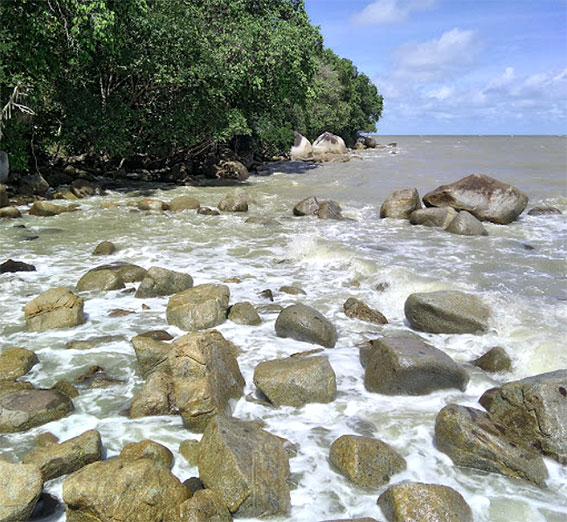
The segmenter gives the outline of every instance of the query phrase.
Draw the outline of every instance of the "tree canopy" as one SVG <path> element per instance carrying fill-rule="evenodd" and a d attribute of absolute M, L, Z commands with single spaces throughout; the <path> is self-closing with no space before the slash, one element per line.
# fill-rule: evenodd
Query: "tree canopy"
<path fill-rule="evenodd" d="M 301 0 L 2 0 L 0 10 L 0 147 L 10 153 L 15 168 L 26 169 L 33 154 L 49 154 L 61 149 L 70 154 L 88 152 L 105 157 L 126 157 L 140 152 L 166 156 L 181 149 L 208 142 L 228 143 L 240 136 L 249 136 L 256 145 L 271 153 L 288 149 L 296 129 L 312 138 L 326 130 L 342 135 L 350 143 L 359 131 L 373 130 L 382 108 L 381 98 L 368 78 L 357 71 L 350 61 L 337 57 L 331 50 L 324 50 L 319 29 L 311 25 Z"/>

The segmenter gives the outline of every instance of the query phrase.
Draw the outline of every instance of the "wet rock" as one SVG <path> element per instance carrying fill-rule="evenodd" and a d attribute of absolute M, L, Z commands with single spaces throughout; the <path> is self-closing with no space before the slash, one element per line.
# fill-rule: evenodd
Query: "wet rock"
<path fill-rule="evenodd" d="M 23 389 L 4 395 L 0 399 L 0 433 L 8 433 L 25 431 L 29 429 L 64 417 L 73 410 L 73 403 L 66 395 L 54 390 L 32 389 Z"/>
<path fill-rule="evenodd" d="M 241 374 L 236 357 L 236 347 L 215 330 L 191 333 L 174 340 L 168 359 L 173 381 L 176 404 L 186 426 L 193 430 L 203 431 L 213 417 L 231 413 L 230 400 L 240 398 L 243 394 L 245 382 Z"/>
<path fill-rule="evenodd" d="M 313 308 L 302 304 L 296 304 L 286 308 L 279 314 L 275 324 L 276 336 L 285 338 L 290 337 L 297 340 L 321 345 L 328 348 L 333 348 L 337 340 L 337 332 L 333 324 L 328 320 L 319 312 Z"/>
<path fill-rule="evenodd" d="M 122 309 L 118 308 L 119 309 L 113 309 L 108 312 L 107 316 L 112 318 L 119 317 L 123 317 L 137 313 L 135 311 Z"/>
<path fill-rule="evenodd" d="M 335 373 L 326 357 L 322 356 L 315 357 L 293 357 L 266 361 L 259 364 L 254 370 L 254 383 L 257 387 L 268 399 L 271 403 L 277 406 L 284 405 L 299 407 L 311 402 L 328 403 L 335 399 L 337 390 Z"/>
<path fill-rule="evenodd" d="M 437 416 L 435 424 L 435 434 L 437 448 L 448 455 L 456 465 L 502 474 L 510 477 L 524 479 L 539 485 L 544 485 L 548 474 L 542 458 L 537 452 L 516 444 L 510 439 L 505 436 L 505 429 L 498 424 L 491 421 L 488 415 L 483 411 L 454 404 L 450 404 L 442 409 Z"/>
<path fill-rule="evenodd" d="M 70 439 L 61 443 L 37 448 L 28 453 L 23 460 L 23 464 L 32 464 L 38 467 L 44 481 L 50 480 L 73 472 L 93 462 L 101 460 L 102 456 L 102 446 L 100 434 L 97 430 L 89 430 L 78 436 Z"/>
<path fill-rule="evenodd" d="M 449 487 L 441 485 L 412 482 L 405 482 L 389 487 L 376 501 L 389 522 L 415 521 L 424 522 L 473 522 L 473 516 L 470 508 L 460 493 Z"/>
<path fill-rule="evenodd" d="M 222 179 L 227 179 L 239 181 L 244 181 L 248 179 L 249 175 L 248 170 L 244 164 L 238 161 L 234 160 L 228 161 L 223 161 L 217 166 L 216 171 L 216 177 Z"/>
<path fill-rule="evenodd" d="M 141 200 L 134 203 L 137 209 L 143 211 L 149 211 L 160 212 L 164 211 L 169 210 L 169 205 L 163 201 L 154 199 L 148 199 Z"/>
<path fill-rule="evenodd" d="M 60 200 L 66 200 L 75 201 L 79 199 L 80 199 L 76 194 L 69 189 L 58 189 L 53 195 L 53 199 Z M 50 178 L 50 181 L 53 182 L 53 178 Z"/>
<path fill-rule="evenodd" d="M 292 159 L 297 158 L 307 158 L 311 157 L 313 153 L 313 149 L 310 141 L 299 133 L 295 131 L 295 140 L 293 145 L 290 151 L 290 155 Z"/>
<path fill-rule="evenodd" d="M 262 323 L 261 319 L 253 305 L 249 302 L 242 302 L 240 303 L 236 303 L 230 307 L 228 314 L 228 319 L 233 322 L 237 324 L 244 325 L 258 325 Z"/>
<path fill-rule="evenodd" d="M 16 522 L 29 520 L 42 491 L 43 481 L 40 473 L 36 466 L 20 464 L 15 464 L 0 460 L 0 520 L 3 522 Z"/>
<path fill-rule="evenodd" d="M 301 216 L 316 215 L 319 209 L 319 202 L 315 196 L 311 196 L 296 204 L 293 209 L 293 214 L 296 216 Z"/>
<path fill-rule="evenodd" d="M 130 418 L 138 418 L 146 416 L 165 415 L 172 415 L 178 412 L 175 405 L 173 382 L 171 376 L 161 372 L 154 372 L 148 378 L 140 390 L 134 397 L 130 406 Z"/>
<path fill-rule="evenodd" d="M 498 346 L 492 348 L 483 355 L 472 362 L 473 365 L 478 367 L 487 372 L 494 373 L 505 371 L 510 371 L 512 367 L 512 363 L 511 359 L 504 348 Z"/>
<path fill-rule="evenodd" d="M 154 330 L 146 332 L 145 332 L 139 335 L 141 337 L 148 337 L 155 340 L 162 341 L 166 341 L 173 340 L 174 337 L 166 331 L 164 330 Z"/>
<path fill-rule="evenodd" d="M 67 349 L 77 349 L 82 350 L 91 349 L 104 344 L 108 344 L 125 340 L 122 336 L 118 335 L 112 336 L 106 336 L 94 337 L 82 340 L 68 341 L 65 345 Z"/>
<path fill-rule="evenodd" d="M 89 271 L 83 275 L 77 283 L 76 288 L 79 291 L 110 291 L 125 288 L 124 280 L 114 271 L 106 269 L 95 269 Z"/>
<path fill-rule="evenodd" d="M 170 211 L 175 212 L 187 210 L 194 210 L 200 208 L 200 202 L 195 198 L 191 196 L 186 195 L 176 197 L 169 202 L 169 207 Z"/>
<path fill-rule="evenodd" d="M 555 207 L 549 206 L 541 206 L 539 207 L 535 207 L 529 210 L 527 214 L 531 216 L 554 215 L 560 215 L 562 214 L 561 210 Z"/>
<path fill-rule="evenodd" d="M 55 444 L 59 444 L 59 438 L 50 432 L 43 432 L 36 438 L 35 442 L 38 447 L 46 447 Z"/>
<path fill-rule="evenodd" d="M 77 388 L 68 381 L 64 379 L 59 379 L 51 389 L 56 390 L 62 393 L 71 399 L 78 397 L 79 395 Z"/>
<path fill-rule="evenodd" d="M 66 512 L 67 522 L 103 521 L 108 522 L 136 521 L 157 522 L 173 522 L 178 520 L 178 511 L 180 504 L 186 500 L 190 494 L 183 484 L 165 467 L 157 464 L 149 459 L 117 459 L 93 463 L 72 474 L 63 482 L 63 499 L 66 504 Z"/>
<path fill-rule="evenodd" d="M 457 215 L 457 211 L 450 207 L 437 208 L 436 207 L 414 210 L 409 217 L 410 224 L 431 227 L 446 228 L 453 220 Z"/>
<path fill-rule="evenodd" d="M 30 215 L 46 217 L 56 216 L 57 215 L 68 212 L 72 212 L 78 210 L 78 206 L 74 205 L 65 206 L 59 205 L 45 201 L 36 201 L 32 206 L 29 211 Z"/>
<path fill-rule="evenodd" d="M 365 386 L 370 391 L 390 395 L 424 395 L 440 389 L 455 388 L 465 391 L 469 378 L 467 372 L 450 358 L 447 354 L 420 340 L 412 337 L 384 337 L 384 338 L 373 341 L 370 350 L 366 353 Z"/>
<path fill-rule="evenodd" d="M 390 446 L 382 441 L 374 438 L 354 435 L 344 435 L 332 443 L 330 450 L 330 461 L 338 470 L 342 474 L 355 484 L 361 487 L 375 488 L 387 484 L 392 476 L 406 469 L 406 463 L 404 458 Z"/>
<path fill-rule="evenodd" d="M 318 210 L 317 215 L 319 219 L 330 219 L 341 220 L 345 218 L 342 215 L 342 210 L 340 206 L 337 202 L 330 200 L 326 200 L 321 202 L 320 202 Z"/>
<path fill-rule="evenodd" d="M 242 190 L 236 190 L 230 194 L 227 194 L 218 204 L 218 209 L 225 212 L 247 212 L 249 207 L 249 203 L 253 200 L 248 193 Z"/>
<path fill-rule="evenodd" d="M 276 304 L 266 304 L 268 305 L 263 305 L 256 307 L 256 311 L 259 313 L 268 314 L 278 314 L 284 309 L 282 305 Z"/>
<path fill-rule="evenodd" d="M 318 137 L 315 141 L 312 146 L 313 153 L 318 154 L 330 153 L 333 154 L 346 154 L 348 150 L 342 138 L 329 132 L 325 132 Z"/>
<path fill-rule="evenodd" d="M 197 491 L 204 490 L 204 486 L 200 479 L 197 477 L 189 477 L 191 478 L 185 480 L 183 483 L 187 489 L 191 492 L 193 496 Z M 196 463 L 195 466 L 197 465 Z"/>
<path fill-rule="evenodd" d="M 33 366 L 39 362 L 39 361 L 36 355 L 33 351 L 22 348 L 6 348 L 0 355 L 0 380 L 15 380 L 23 376 L 29 372 Z"/>
<path fill-rule="evenodd" d="M 198 461 L 199 475 L 206 488 L 217 493 L 231 512 L 243 517 L 254 517 L 286 514 L 290 507 L 290 498 L 289 487 L 286 481 L 289 474 L 289 458 L 284 449 L 280 439 L 252 424 L 235 419 L 218 416 L 209 423 L 200 442 Z"/>
<path fill-rule="evenodd" d="M 126 444 L 122 449 L 119 456 L 120 459 L 150 459 L 155 463 L 170 469 L 173 467 L 174 457 L 171 451 L 167 447 L 152 440 L 147 439 L 139 442 L 134 442 Z"/>
<path fill-rule="evenodd" d="M 169 367 L 168 358 L 171 348 L 171 344 L 156 340 L 150 337 L 142 336 L 136 336 L 131 340 L 136 356 L 141 375 L 145 380 L 152 372 L 159 371 L 169 373 Z"/>
<path fill-rule="evenodd" d="M 213 491 L 208 489 L 202 489 L 195 492 L 192 497 L 180 505 L 180 518 L 183 521 L 198 522 L 232 522 L 232 517 L 227 507 L 219 495 Z"/>
<path fill-rule="evenodd" d="M 489 326 L 490 310 L 478 296 L 460 291 L 436 291 L 425 293 L 415 293 L 410 295 L 406 301 L 404 309 L 406 317 L 412 327 L 426 332 L 437 333 L 474 333 L 486 331 Z"/>
<path fill-rule="evenodd" d="M 84 300 L 64 287 L 60 287 L 48 290 L 29 302 L 24 308 L 26 324 L 27 329 L 31 331 L 40 332 L 51 329 L 60 328 L 68 328 L 83 324 L 86 320 L 83 310 L 84 304 Z"/>
<path fill-rule="evenodd" d="M 380 218 L 395 218 L 408 219 L 412 212 L 421 208 L 421 203 L 418 192 L 415 188 L 412 189 L 408 188 L 395 191 L 383 202 L 380 211 Z"/>
<path fill-rule="evenodd" d="M 253 216 L 255 217 L 250 217 L 246 219 L 245 223 L 248 224 L 254 224 L 266 226 L 276 226 L 281 224 L 275 219 L 273 218 L 267 218 L 257 217 Z"/>
<path fill-rule="evenodd" d="M 369 322 L 376 324 L 387 324 L 388 322 L 384 315 L 378 311 L 371 308 L 361 301 L 351 297 L 343 304 L 343 310 L 346 316 L 350 318 L 354 318 Z"/>
<path fill-rule="evenodd" d="M 185 459 L 191 467 L 198 465 L 198 453 L 199 441 L 194 439 L 189 439 L 181 442 L 179 446 L 179 452 Z"/>
<path fill-rule="evenodd" d="M 15 392 L 17 391 L 34 389 L 31 383 L 24 381 L 4 381 L 0 380 L 0 398 Z"/>
<path fill-rule="evenodd" d="M 112 242 L 108 241 L 103 241 L 96 246 L 93 252 L 93 255 L 101 256 L 104 255 L 109 255 L 113 254 L 116 250 L 116 246 Z"/>
<path fill-rule="evenodd" d="M 489 221 L 499 224 L 508 224 L 515 220 L 527 206 L 528 198 L 525 193 L 514 187 L 482 174 L 473 174 L 453 183 L 441 186 L 425 195 L 423 201 L 427 207 L 451 207 L 459 211 L 464 210 L 469 212 L 481 221 Z"/>
<path fill-rule="evenodd" d="M 130 283 L 142 281 L 147 271 L 143 268 L 133 264 L 117 262 L 111 264 L 99 266 L 91 270 L 91 272 L 99 271 L 110 271 L 117 275 L 124 283 Z"/>
<path fill-rule="evenodd" d="M 217 211 L 217 210 L 206 207 L 199 207 L 197 211 L 198 214 L 204 215 L 208 215 L 217 216 L 221 214 Z"/>
<path fill-rule="evenodd" d="M 87 180 L 83 178 L 76 178 L 71 184 L 71 190 L 78 198 L 82 198 L 94 196 L 96 191 L 94 186 Z"/>
<path fill-rule="evenodd" d="M 266 298 L 273 302 L 274 300 L 273 295 L 273 291 L 272 293 L 271 289 L 266 289 L 257 294 L 261 297 Z"/>
<path fill-rule="evenodd" d="M 460 211 L 457 215 L 446 228 L 446 231 L 457 235 L 474 236 L 487 236 L 488 232 L 479 220 L 467 211 Z"/>
<path fill-rule="evenodd" d="M 488 412 L 491 420 L 504 426 L 506 430 L 506 435 L 519 444 L 532 446 L 548 456 L 553 458 L 563 464 L 567 464 L 567 370 L 558 370 L 553 372 L 546 373 L 507 383 L 500 387 L 488 390 L 481 397 L 479 401 Z"/>
<path fill-rule="evenodd" d="M 166 296 L 176 294 L 193 287 L 193 278 L 188 274 L 178 272 L 158 267 L 150 267 L 147 271 L 145 276 L 136 292 L 135 297 L 140 298 L 149 298 L 161 296 Z"/>
<path fill-rule="evenodd" d="M 172 296 L 169 300 L 166 312 L 166 316 L 168 323 L 176 326 L 186 331 L 190 331 L 201 330 L 213 327 L 223 323 L 226 319 L 230 293 L 228 286 L 224 285 L 209 284 L 205 284 L 194 287 Z"/>
<path fill-rule="evenodd" d="M 2 208 L 0 208 L 0 219 L 4 218 L 9 219 L 21 218 L 21 213 L 18 208 L 17 208 L 13 206 L 6 206 Z"/>
<path fill-rule="evenodd" d="M 280 287 L 279 291 L 287 294 L 294 295 L 307 295 L 305 291 L 301 288 L 293 286 L 289 286 L 285 285 L 281 287 Z"/>

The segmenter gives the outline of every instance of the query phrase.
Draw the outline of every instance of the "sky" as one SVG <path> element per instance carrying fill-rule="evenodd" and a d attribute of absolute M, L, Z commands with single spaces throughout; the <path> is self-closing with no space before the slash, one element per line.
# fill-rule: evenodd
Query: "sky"
<path fill-rule="evenodd" d="M 479 135 L 502 134 L 567 134 L 567 0 L 305 0 L 306 9 L 313 24 L 320 26 L 326 45 L 342 57 L 349 59 L 373 81 L 384 98 L 383 116 L 378 123 L 378 133 L 386 135 L 415 134 L 472 134 Z"/>

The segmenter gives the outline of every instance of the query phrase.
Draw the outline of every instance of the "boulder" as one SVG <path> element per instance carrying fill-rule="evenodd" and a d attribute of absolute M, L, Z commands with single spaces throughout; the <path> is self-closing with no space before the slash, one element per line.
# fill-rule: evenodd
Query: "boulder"
<path fill-rule="evenodd" d="M 4 395 L 0 399 L 0 433 L 9 433 L 25 431 L 29 429 L 61 418 L 69 414 L 73 409 L 73 402 L 65 395 L 55 390 L 35 389 L 21 389 Z"/>
<path fill-rule="evenodd" d="M 0 380 L 0 398 L 10 394 L 17 391 L 34 389 L 31 383 L 24 381 Z"/>
<path fill-rule="evenodd" d="M 392 476 L 406 469 L 406 461 L 400 454 L 387 444 L 375 438 L 353 435 L 344 435 L 332 443 L 330 450 L 330 462 L 343 475 L 358 486 L 368 488 L 376 488 L 387 484 Z"/>
<path fill-rule="evenodd" d="M 457 235 L 476 236 L 487 236 L 488 232 L 479 220 L 467 211 L 460 211 L 457 215 L 446 228 L 446 231 Z"/>
<path fill-rule="evenodd" d="M 92 254 L 98 256 L 105 255 L 109 255 L 113 254 L 116 250 L 116 246 L 112 242 L 108 241 L 103 241 L 96 246 Z"/>
<path fill-rule="evenodd" d="M 384 315 L 378 311 L 371 308 L 361 301 L 352 297 L 351 296 L 343 305 L 343 310 L 346 316 L 350 318 L 354 318 L 376 324 L 387 324 L 388 322 Z"/>
<path fill-rule="evenodd" d="M 489 326 L 490 310 L 478 296 L 460 291 L 437 291 L 433 292 L 411 294 L 406 300 L 404 308 L 406 317 L 412 327 L 419 330 L 432 333 L 474 333 L 486 331 Z"/>
<path fill-rule="evenodd" d="M 464 210 L 468 211 L 481 221 L 489 221 L 499 224 L 508 224 L 515 220 L 527 206 L 528 198 L 525 193 L 514 187 L 482 174 L 473 174 L 451 184 L 441 186 L 425 195 L 423 201 L 427 207 L 451 207 L 459 211 Z"/>
<path fill-rule="evenodd" d="M 4 218 L 9 219 L 11 219 L 20 218 L 22 215 L 18 208 L 17 208 L 13 206 L 7 206 L 3 208 L 0 208 L 0 219 Z M 0 184 L 0 191 L 1 193 L 1 188 L 2 186 Z M 1 199 L 1 194 L 0 197 Z"/>
<path fill-rule="evenodd" d="M 168 357 L 171 349 L 171 345 L 167 343 L 145 336 L 137 336 L 131 339 L 132 344 L 135 351 L 141 375 L 145 380 L 152 372 L 159 371 L 169 373 Z"/>
<path fill-rule="evenodd" d="M 235 160 L 224 160 L 217 166 L 215 175 L 217 178 L 224 179 L 234 180 L 239 181 L 243 181 L 247 180 L 249 176 L 249 172 L 247 168 L 244 164 L 239 161 Z"/>
<path fill-rule="evenodd" d="M 302 288 L 293 286 L 285 285 L 279 288 L 280 293 L 281 292 L 292 295 L 307 295 L 305 291 Z"/>
<path fill-rule="evenodd" d="M 379 497 L 377 503 L 389 522 L 418 522 L 473 522 L 472 511 L 460 493 L 447 486 L 412 482 L 404 482 L 390 487 Z"/>
<path fill-rule="evenodd" d="M 524 479 L 539 485 L 544 485 L 548 474 L 542 458 L 538 453 L 523 446 L 515 444 L 512 440 L 505 436 L 505 429 L 497 423 L 492 422 L 487 414 L 480 410 L 454 404 L 449 404 L 440 411 L 435 422 L 435 431 L 436 445 L 439 450 L 447 454 L 456 465 L 492 472 L 515 478 Z"/>
<path fill-rule="evenodd" d="M 488 412 L 491 420 L 505 427 L 507 436 L 519 444 L 532 446 L 546 455 L 553 458 L 563 464 L 567 464 L 567 370 L 559 370 L 552 372 L 546 373 L 507 383 L 500 387 L 488 390 L 481 397 L 479 401 Z"/>
<path fill-rule="evenodd" d="M 147 298 L 177 294 L 192 287 L 193 285 L 193 278 L 188 274 L 182 273 L 158 267 L 150 267 L 147 271 L 145 276 L 138 288 L 134 297 L 143 298 Z"/>
<path fill-rule="evenodd" d="M 138 418 L 146 416 L 167 415 L 172 415 L 178 412 L 175 405 L 173 382 L 171 376 L 161 372 L 154 372 L 148 378 L 140 390 L 134 397 L 131 403 L 129 413 L 131 418 Z"/>
<path fill-rule="evenodd" d="M 200 207 L 197 211 L 198 214 L 205 215 L 216 216 L 220 215 L 219 211 L 208 207 Z"/>
<path fill-rule="evenodd" d="M 33 465 L 9 463 L 0 459 L 0 521 L 5 522 L 16 522 L 29 520 L 42 491 L 43 481 L 39 470 Z"/>
<path fill-rule="evenodd" d="M 492 348 L 483 355 L 472 362 L 473 365 L 478 367 L 487 372 L 493 373 L 505 371 L 510 371 L 512 368 L 512 361 L 504 348 L 498 346 Z"/>
<path fill-rule="evenodd" d="M 19 261 L 16 261 L 9 259 L 0 265 L 0 273 L 8 273 L 6 272 L 12 273 L 24 271 L 36 271 L 36 266 Z"/>
<path fill-rule="evenodd" d="M 329 132 L 325 132 L 318 137 L 315 141 L 312 146 L 313 153 L 318 154 L 330 153 L 333 154 L 346 154 L 348 150 L 342 138 L 333 134 Z"/>
<path fill-rule="evenodd" d="M 6 207 L 9 205 L 9 201 L 6 188 L 3 184 L 0 183 L 0 208 Z"/>
<path fill-rule="evenodd" d="M 63 213 L 76 211 L 78 207 L 74 205 L 65 206 L 59 205 L 54 204 L 47 201 L 35 201 L 29 211 L 30 215 L 46 217 L 55 216 Z"/>
<path fill-rule="evenodd" d="M 84 300 L 64 287 L 58 287 L 46 291 L 28 303 L 24 308 L 27 329 L 32 331 L 39 332 L 56 328 L 68 328 L 83 324 L 86 320 L 83 310 L 84 304 Z"/>
<path fill-rule="evenodd" d="M 109 291 L 125 288 L 124 280 L 114 270 L 95 268 L 85 273 L 77 283 L 76 288 L 79 291 Z"/>
<path fill-rule="evenodd" d="M 173 382 L 176 404 L 186 426 L 193 430 L 203 431 L 212 418 L 220 414 L 231 414 L 230 400 L 240 398 L 243 393 L 245 382 L 241 374 L 236 357 L 236 347 L 215 330 L 187 334 L 175 340 L 172 344 L 168 359 Z"/>
<path fill-rule="evenodd" d="M 119 456 L 120 459 L 149 459 L 157 464 L 165 467 L 171 469 L 174 461 L 174 457 L 172 453 L 167 447 L 152 440 L 146 439 L 139 442 L 132 442 L 125 445 L 122 449 Z"/>
<path fill-rule="evenodd" d="M 71 190 L 73 194 L 79 198 L 91 197 L 95 195 L 95 189 L 93 185 L 87 180 L 83 178 L 76 178 L 71 184 Z"/>
<path fill-rule="evenodd" d="M 179 446 L 179 452 L 185 459 L 190 466 L 193 467 L 198 465 L 198 453 L 199 441 L 194 439 L 188 439 L 181 442 Z"/>
<path fill-rule="evenodd" d="M 469 378 L 467 372 L 443 352 L 414 337 L 386 337 L 373 341 L 370 349 L 366 355 L 366 364 L 364 381 L 366 388 L 370 391 L 388 395 L 424 395 L 440 389 L 456 388 L 465 391 Z"/>
<path fill-rule="evenodd" d="M 229 212 L 247 212 L 249 205 L 252 201 L 251 197 L 246 191 L 240 190 L 236 190 L 231 193 L 226 195 L 218 204 L 218 209 L 222 211 Z"/>
<path fill-rule="evenodd" d="M 338 337 L 334 325 L 319 312 L 313 308 L 302 304 L 296 304 L 285 308 L 279 314 L 275 324 L 276 336 L 286 338 L 290 337 L 297 340 L 321 345 L 328 348 L 334 348 Z"/>
<path fill-rule="evenodd" d="M 107 270 L 114 273 L 125 283 L 130 283 L 142 281 L 147 271 L 143 268 L 133 264 L 119 262 L 97 267 L 91 270 L 91 272 L 99 270 Z"/>
<path fill-rule="evenodd" d="M 44 196 L 50 188 L 49 184 L 40 174 L 36 173 L 23 176 L 20 181 L 20 184 L 18 188 L 18 192 L 22 194 L 29 195 L 35 195 Z"/>
<path fill-rule="evenodd" d="M 290 150 L 290 154 L 291 158 L 307 158 L 312 157 L 313 149 L 310 141 L 299 133 L 295 131 L 295 139 L 294 144 Z"/>
<path fill-rule="evenodd" d="M 50 480 L 73 472 L 91 463 L 102 459 L 102 446 L 100 434 L 97 430 L 89 430 L 78 436 L 59 444 L 52 444 L 34 449 L 27 454 L 23 460 L 23 464 L 32 464 L 38 467 L 44 481 Z"/>
<path fill-rule="evenodd" d="M 430 227 L 437 227 L 445 229 L 453 220 L 457 215 L 457 211 L 450 207 L 444 207 L 440 208 L 432 207 L 431 208 L 419 209 L 412 211 L 409 217 L 410 224 L 415 225 L 420 225 Z"/>
<path fill-rule="evenodd" d="M 364 140 L 364 144 L 366 147 L 367 148 L 376 148 L 377 144 L 377 143 L 374 137 L 370 136 L 363 136 L 362 139 Z"/>
<path fill-rule="evenodd" d="M 187 210 L 194 210 L 200 208 L 200 202 L 195 198 L 191 196 L 187 195 L 178 196 L 173 198 L 169 204 L 170 211 L 175 212 Z"/>
<path fill-rule="evenodd" d="M 412 212 L 421 208 L 421 203 L 418 192 L 415 188 L 408 188 L 395 191 L 384 201 L 380 209 L 380 218 L 395 218 L 408 219 Z"/>
<path fill-rule="evenodd" d="M 27 374 L 33 366 L 39 362 L 39 361 L 36 355 L 33 351 L 22 348 L 6 348 L 0 355 L 0 380 L 15 380 Z"/>
<path fill-rule="evenodd" d="M 298 216 L 317 215 L 319 208 L 319 202 L 315 196 L 310 196 L 296 204 L 293 209 L 293 215 Z"/>
<path fill-rule="evenodd" d="M 261 362 L 254 370 L 254 383 L 257 387 L 268 399 L 271 403 L 277 406 L 284 405 L 299 407 L 311 402 L 326 403 L 332 402 L 335 398 L 337 390 L 335 373 L 326 357 L 322 356 L 314 357 L 292 357 Z"/>
<path fill-rule="evenodd" d="M 192 497 L 180 505 L 180 520 L 191 522 L 230 522 L 233 520 L 230 512 L 219 495 L 213 491 L 208 489 L 202 489 L 195 492 Z"/>
<path fill-rule="evenodd" d="M 118 459 L 92 463 L 72 474 L 64 481 L 62 494 L 66 507 L 66 522 L 179 522 L 178 514 L 179 506 L 191 495 L 184 485 L 165 467 L 157 464 L 151 460 L 145 459 Z"/>
<path fill-rule="evenodd" d="M 345 218 L 342 215 L 342 210 L 340 206 L 337 202 L 330 200 L 326 200 L 319 203 L 319 207 L 317 213 L 318 219 L 330 219 L 341 220 Z"/>
<path fill-rule="evenodd" d="M 255 517 L 286 514 L 290 507 L 290 496 L 289 487 L 286 481 L 289 474 L 289 458 L 283 447 L 281 439 L 261 429 L 255 425 L 236 419 L 217 416 L 208 425 L 200 442 L 198 460 L 199 475 L 205 487 L 217 493 L 231 512 L 243 517 Z"/>
<path fill-rule="evenodd" d="M 233 322 L 237 324 L 244 325 L 258 325 L 262 323 L 261 319 L 253 305 L 249 302 L 239 302 L 241 303 L 236 303 L 230 307 L 228 314 L 228 319 Z"/>
<path fill-rule="evenodd" d="M 527 214 L 531 216 L 554 215 L 560 215 L 562 214 L 561 210 L 555 207 L 551 206 L 541 206 L 539 207 L 535 207 L 529 210 Z"/>
<path fill-rule="evenodd" d="M 10 170 L 9 159 L 8 154 L 4 151 L 0 151 L 0 185 L 6 183 L 9 175 Z M 2 206 L 0 202 L 0 207 Z M 1 191 L 1 186 L 0 189 Z"/>
<path fill-rule="evenodd" d="M 230 293 L 229 287 L 225 285 L 209 284 L 204 284 L 193 287 L 175 295 L 170 298 L 166 310 L 166 316 L 168 323 L 176 326 L 186 331 L 190 331 L 208 329 L 223 323 L 226 319 Z"/>

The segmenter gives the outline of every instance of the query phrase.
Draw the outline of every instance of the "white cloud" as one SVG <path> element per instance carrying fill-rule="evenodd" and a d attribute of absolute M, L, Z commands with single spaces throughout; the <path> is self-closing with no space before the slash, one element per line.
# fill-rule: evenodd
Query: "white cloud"
<path fill-rule="evenodd" d="M 352 18 L 353 23 L 357 25 L 374 25 L 396 23 L 406 20 L 411 13 L 414 12 L 428 9 L 434 6 L 437 0 L 378 0 L 369 4 L 359 13 L 355 14 Z"/>

